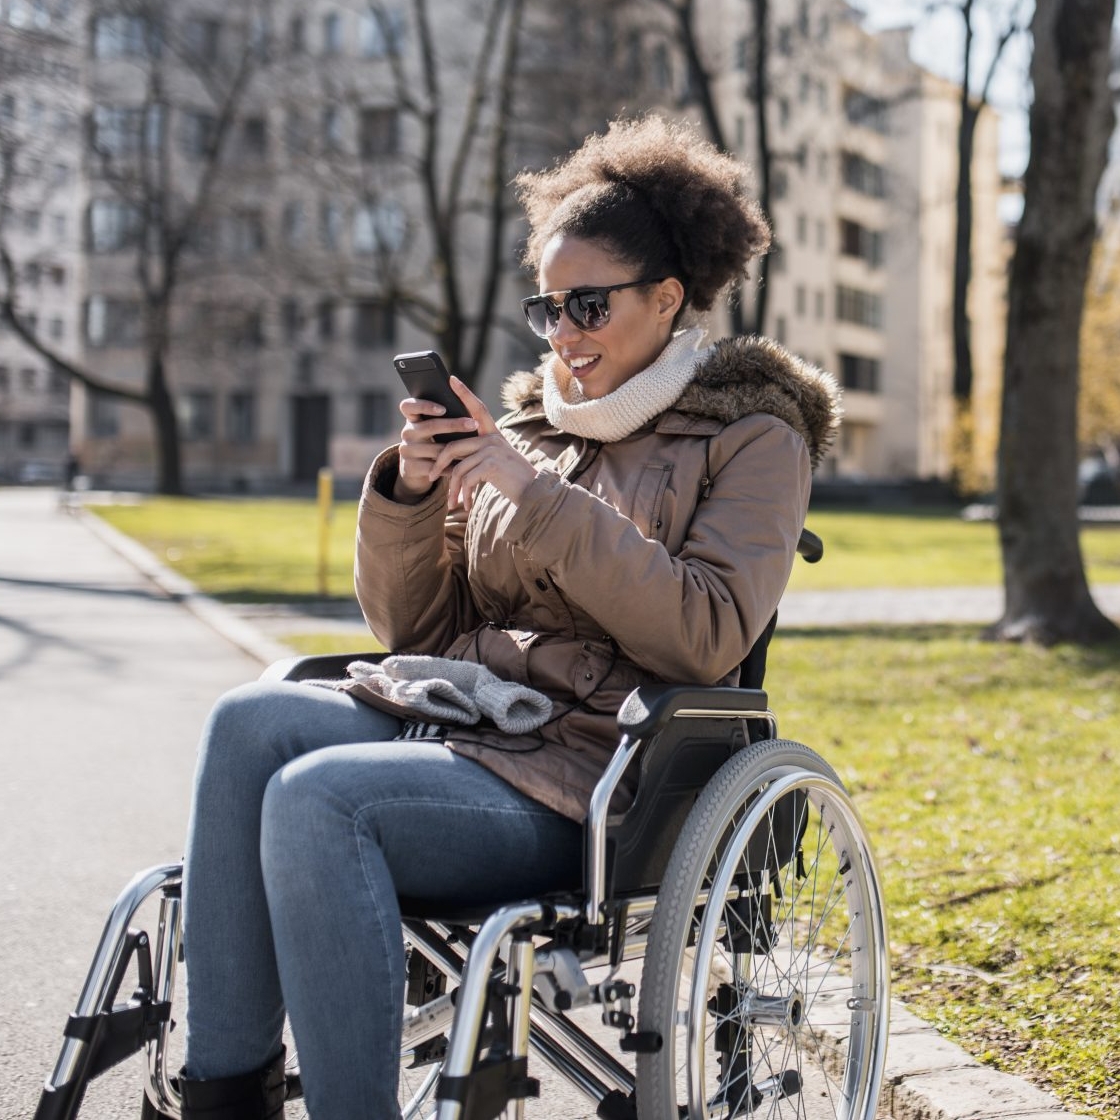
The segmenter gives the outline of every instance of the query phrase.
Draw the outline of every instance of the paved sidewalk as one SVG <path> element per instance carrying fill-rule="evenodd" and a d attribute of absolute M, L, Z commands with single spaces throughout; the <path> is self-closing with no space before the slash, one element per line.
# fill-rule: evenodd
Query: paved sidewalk
<path fill-rule="evenodd" d="M 151 730 L 120 725 L 120 711 L 146 688 L 163 689 L 162 697 L 143 702 L 165 714 L 163 731 L 180 744 L 172 753 L 178 791 L 170 822 L 160 828 L 158 847 L 173 855 L 182 830 L 183 803 L 192 743 L 207 699 L 255 670 L 239 649 L 260 665 L 289 653 L 275 635 L 343 625 L 361 634 L 353 617 L 338 619 L 231 611 L 205 596 L 133 542 L 91 515 L 58 513 L 48 492 L 0 491 L 0 640 L 6 624 L 14 636 L 6 659 L 0 656 L 0 696 L 6 704 L 5 757 L 11 759 L 12 704 L 33 744 L 41 721 L 54 718 L 65 728 L 119 725 L 118 743 L 108 738 L 102 758 L 107 766 L 122 749 L 130 760 L 148 750 Z M 32 790 L 54 787 L 47 822 L 63 820 L 81 804 L 86 818 L 104 803 L 90 783 L 89 762 L 78 768 L 31 751 L 38 767 L 28 786 L 11 770 L 0 810 L 0 843 L 10 869 L 25 859 L 28 867 L 3 873 L 3 881 L 17 884 L 17 923 L 0 922 L 0 969 L 17 983 L 0 1000 L 0 1017 L 7 1024 L 28 1019 L 28 1008 L 44 1004 L 48 1017 L 35 1012 L 35 1043 L 22 1058 L 0 1045 L 0 1118 L 25 1116 L 35 1083 L 48 1071 L 46 1039 L 56 1037 L 92 948 L 92 936 L 125 863 L 129 874 L 149 860 L 134 852 L 135 836 L 126 828 L 114 845 L 108 868 L 100 868 L 101 846 L 83 851 L 81 833 L 69 842 L 63 837 L 43 868 L 43 855 L 20 834 L 30 828 L 45 846 L 55 825 L 18 824 L 36 819 L 25 803 Z M 897 1003 L 894 1007 L 883 1115 L 900 1120 L 1058 1120 L 1069 1115 L 1056 1099 L 1020 1079 L 984 1067 Z M 35 586 L 45 595 L 44 616 L 82 649 L 82 656 L 38 669 L 29 635 L 45 631 L 46 622 L 24 622 L 13 596 Z M 896 613 L 886 619 L 852 615 L 882 608 L 883 593 L 875 592 L 852 601 L 786 598 L 782 620 L 792 625 L 822 625 L 826 604 L 844 621 L 902 621 Z M 35 929 L 61 930 L 66 967 L 38 976 L 41 955 L 32 936 Z M 534 1115 L 579 1120 L 585 1115 L 550 1093 L 532 1111 Z M 80 610 L 62 616 L 51 595 L 52 589 L 70 593 Z M 895 609 L 916 611 L 923 592 L 901 598 Z M 140 805 L 159 795 L 149 779 Z M 112 832 L 121 823 L 109 815 L 104 826 Z M 5 694 L 5 673 L 19 678 Z M 94 861 L 94 891 L 85 870 Z M 115 602 L 133 604 L 123 617 Z M 112 1075 L 121 1085 L 126 1066 Z M 117 1116 L 115 1108 L 95 1115 Z"/>

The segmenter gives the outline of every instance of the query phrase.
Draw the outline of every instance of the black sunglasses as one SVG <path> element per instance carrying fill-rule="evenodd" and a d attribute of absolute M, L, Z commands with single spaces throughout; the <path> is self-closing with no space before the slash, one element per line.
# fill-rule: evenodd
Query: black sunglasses
<path fill-rule="evenodd" d="M 582 331 L 592 332 L 606 326 L 610 319 L 609 296 L 610 292 L 661 282 L 664 278 L 638 280 L 607 286 L 586 286 L 563 291 L 544 293 L 522 299 L 521 305 L 530 328 L 541 338 L 545 338 L 555 331 L 562 311 L 566 312 L 573 323 Z"/>

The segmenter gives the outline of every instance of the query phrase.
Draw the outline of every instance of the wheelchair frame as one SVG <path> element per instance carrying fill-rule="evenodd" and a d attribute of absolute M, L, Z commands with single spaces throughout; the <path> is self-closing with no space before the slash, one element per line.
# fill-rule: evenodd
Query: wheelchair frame
<path fill-rule="evenodd" d="M 865 832 L 840 780 L 812 750 L 778 740 L 777 721 L 762 688 L 701 688 L 660 686 L 635 689 L 617 715 L 621 741 L 593 792 L 585 825 L 583 891 L 470 911 L 440 914 L 402 899 L 404 937 L 413 950 L 401 1049 L 431 1068 L 403 1116 L 448 1120 L 523 1120 L 525 1101 L 539 1090 L 527 1067 L 530 1048 L 593 1102 L 602 1120 L 636 1120 L 645 1095 L 643 1120 L 726 1120 L 801 1094 L 804 1084 L 798 1037 L 807 1033 L 816 1059 L 835 1066 L 823 1074 L 837 1119 L 874 1120 L 885 1064 L 890 1001 L 887 933 L 877 872 Z M 123 890 L 110 912 L 51 1076 L 45 1084 L 34 1120 L 68 1120 L 77 1115 L 88 1081 L 140 1050 L 148 1051 L 143 1118 L 180 1116 L 178 1092 L 167 1066 L 181 934 L 181 863 L 140 871 Z M 637 1018 L 631 1011 L 635 985 L 616 978 L 622 963 L 653 947 L 676 980 L 668 994 L 644 976 Z M 618 1030 L 620 1051 L 635 1055 L 636 1074 L 565 1015 L 567 1011 L 600 1004 L 604 1024 Z M 839 926 L 837 956 L 850 937 L 850 970 L 837 986 L 817 960 L 827 925 L 846 904 L 852 916 Z M 268 668 L 265 679 L 308 679 L 340 671 L 355 655 L 290 659 Z M 804 880 L 833 900 L 805 932 L 793 912 Z M 776 1039 L 779 1067 L 794 1053 L 797 1065 L 756 1077 L 755 1029 Z M 640 767 L 637 798 L 625 813 L 612 815 L 609 804 L 621 778 L 636 762 Z M 741 974 L 780 946 L 790 953 L 790 968 L 744 985 Z M 148 934 L 131 926 L 143 903 L 160 895 L 154 962 Z M 746 682 L 761 682 L 772 622 L 743 668 Z M 817 856 L 803 867 L 810 802 L 817 812 Z M 711 1098 L 704 1050 L 713 1045 L 720 1099 Z M 798 551 L 812 562 L 821 557 L 820 540 L 806 531 Z M 835 844 L 835 866 L 816 882 L 820 853 Z M 139 982 L 129 999 L 117 999 L 133 959 Z M 606 965 L 607 979 L 591 985 L 583 970 Z M 660 827 L 666 819 L 682 826 L 667 843 Z M 303 1095 L 298 1074 L 291 1074 L 289 1100 Z M 456 999 L 444 993 L 447 979 L 460 984 Z M 818 1005 L 834 1026 L 810 1018 Z M 775 842 L 777 820 L 789 839 Z"/>

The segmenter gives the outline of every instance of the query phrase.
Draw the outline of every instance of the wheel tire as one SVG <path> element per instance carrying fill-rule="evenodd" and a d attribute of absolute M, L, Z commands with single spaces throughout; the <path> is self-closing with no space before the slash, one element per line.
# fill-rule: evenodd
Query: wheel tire
<path fill-rule="evenodd" d="M 889 967 L 883 902 L 866 835 L 839 778 L 823 759 L 801 744 L 776 740 L 757 743 L 735 754 L 703 790 L 681 831 L 665 874 L 651 924 L 641 983 L 637 1029 L 662 1035 L 661 1051 L 637 1055 L 636 1082 L 638 1116 L 643 1120 L 704 1120 L 752 1113 L 809 1120 L 873 1120 L 884 1069 L 889 1008 Z"/>

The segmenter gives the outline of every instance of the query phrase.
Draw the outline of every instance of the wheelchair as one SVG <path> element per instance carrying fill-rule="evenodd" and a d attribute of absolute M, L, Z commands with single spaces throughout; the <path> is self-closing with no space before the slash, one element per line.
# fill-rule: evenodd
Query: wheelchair
<path fill-rule="evenodd" d="M 408 977 L 401 1046 L 400 1108 L 404 1120 L 523 1120 L 527 1102 L 541 1091 L 528 1059 L 540 1060 L 582 1093 L 602 1120 L 722 1120 L 750 1116 L 873 1120 L 885 1069 L 890 1001 L 887 929 L 880 884 L 867 834 L 841 781 L 823 758 L 801 744 L 781 739 L 761 681 L 776 616 L 743 665 L 741 687 L 642 687 L 631 693 L 618 714 L 619 745 L 593 794 L 584 829 L 583 890 L 492 907 L 440 908 L 401 899 Z M 177 965 L 180 961 L 181 863 L 140 871 L 121 893 L 110 914 L 35 1116 L 37 1120 L 65 1120 L 78 1114 L 89 1081 L 134 1053 L 147 1052 L 141 1117 L 180 1117 L 179 1097 L 169 1058 Z M 295 680 L 340 676 L 354 655 L 295 658 L 266 669 L 266 678 Z M 610 811 L 611 793 L 631 766 L 638 769 L 637 795 L 625 813 Z M 148 899 L 159 908 L 155 944 L 133 921 Z M 821 558 L 821 541 L 806 530 L 798 550 L 810 562 Z M 303 1095 L 297 1067 L 286 1075 L 289 1101 Z M 594 1029 L 577 1021 L 581 1009 L 602 1021 Z M 119 998 L 128 976 L 136 976 L 131 996 Z"/>

